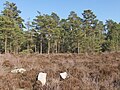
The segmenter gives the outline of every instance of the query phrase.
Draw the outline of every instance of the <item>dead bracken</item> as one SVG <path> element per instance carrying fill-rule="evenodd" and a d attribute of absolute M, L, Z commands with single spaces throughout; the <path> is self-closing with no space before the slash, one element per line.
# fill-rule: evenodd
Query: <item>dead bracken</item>
<path fill-rule="evenodd" d="M 18 55 L 15 57 L 12 55 L 7 58 L 4 54 L 0 59 L 0 90 L 119 90 L 120 88 L 120 53 L 104 53 L 102 54 L 87 55 L 81 54 L 59 54 L 51 55 L 53 54 L 47 55 L 40 55 L 38 54 L 25 56 L 23 55 L 22 57 Z M 21 67 L 26 71 L 23 73 L 19 73 L 21 72 L 15 73 L 11 73 L 11 70 L 14 70 L 15 67 Z M 44 81 L 42 82 L 40 78 L 38 81 L 38 76 L 40 73 L 44 73 L 46 75 Z M 61 75 L 62 75 L 63 73 L 63 77 L 61 81 Z M 7 67 L 10 69 L 5 69 Z M 117 59 L 117 60 L 115 59 L 116 57 Z M 16 60 L 18 60 L 19 58 L 19 61 Z"/>

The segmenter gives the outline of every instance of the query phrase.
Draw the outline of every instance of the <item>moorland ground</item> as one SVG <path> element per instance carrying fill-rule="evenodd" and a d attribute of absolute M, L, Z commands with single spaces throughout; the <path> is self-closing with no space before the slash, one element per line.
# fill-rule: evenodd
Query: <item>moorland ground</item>
<path fill-rule="evenodd" d="M 80 54 L 48 54 L 42 54 L 44 55 L 37 54 L 19 55 L 5 54 L 1 54 L 0 57 L 0 90 L 120 90 L 120 52 L 115 52 L 117 53 L 106 53 L 90 55 Z M 47 74 L 47 80 L 46 85 L 42 86 L 40 81 L 37 80 L 37 76 L 40 71 L 46 72 Z M 23 73 L 11 73 L 11 69 L 12 70 L 15 68 L 22 68 L 21 67 L 27 70 Z M 65 71 L 68 73 L 69 77 L 64 80 L 61 80 L 59 74 L 60 72 L 64 72 Z"/>

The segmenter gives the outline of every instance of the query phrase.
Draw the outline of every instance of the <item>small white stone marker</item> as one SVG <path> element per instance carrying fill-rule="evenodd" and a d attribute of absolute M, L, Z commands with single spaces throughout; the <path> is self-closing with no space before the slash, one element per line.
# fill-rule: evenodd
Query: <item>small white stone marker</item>
<path fill-rule="evenodd" d="M 68 75 L 66 72 L 62 72 L 64 73 L 60 73 L 60 75 L 62 79 L 66 79 Z"/>
<path fill-rule="evenodd" d="M 11 73 L 24 73 L 26 70 L 24 68 L 21 68 L 17 69 L 11 70 Z"/>
<path fill-rule="evenodd" d="M 47 73 L 40 72 L 38 75 L 38 79 L 42 84 L 42 86 L 44 86 L 46 82 L 46 79 Z"/>
<path fill-rule="evenodd" d="M 18 68 L 18 72 L 23 73 L 26 71 L 24 68 L 20 68 L 19 70 Z"/>
<path fill-rule="evenodd" d="M 11 70 L 11 73 L 18 73 L 18 69 L 13 69 L 15 70 Z"/>

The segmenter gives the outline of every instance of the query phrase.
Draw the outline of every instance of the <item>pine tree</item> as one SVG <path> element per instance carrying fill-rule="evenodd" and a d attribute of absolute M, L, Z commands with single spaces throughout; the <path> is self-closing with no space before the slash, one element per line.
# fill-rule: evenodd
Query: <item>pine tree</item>
<path fill-rule="evenodd" d="M 72 49 L 72 52 L 78 52 L 79 54 L 80 50 L 80 40 L 82 39 L 81 34 L 82 36 L 81 25 L 82 25 L 81 18 L 77 16 L 77 14 L 73 11 L 71 11 L 67 21 L 68 21 L 69 25 L 70 25 L 69 28 L 69 33 L 68 31 L 69 35 L 70 40 L 69 38 L 70 41 L 68 42 L 72 42 L 69 44 L 71 51 Z M 70 45 L 71 45 L 72 46 L 70 46 Z M 78 51 L 76 51 L 76 50 L 77 50 Z"/>
<path fill-rule="evenodd" d="M 6 54 L 8 51 L 8 39 L 9 41 L 14 30 L 14 24 L 13 20 L 6 16 L 0 16 L 0 27 L 1 39 L 3 40 L 4 44 L 4 50 Z"/>
<path fill-rule="evenodd" d="M 107 32 L 106 37 L 108 46 L 108 50 L 111 51 L 119 51 L 120 47 L 119 48 L 120 44 L 120 38 L 119 40 L 120 32 L 120 24 L 118 24 L 112 20 L 107 20 L 106 23 L 106 28 Z"/>
<path fill-rule="evenodd" d="M 2 10 L 2 15 L 1 15 L 3 19 L 4 23 L 3 25 L 2 23 L 2 27 L 5 27 L 1 29 L 4 33 L 5 41 L 4 39 L 5 45 L 5 53 L 9 51 L 10 52 L 15 51 L 13 52 L 18 53 L 20 48 L 20 46 L 22 42 L 23 37 L 24 37 L 22 33 L 23 33 L 22 30 L 24 26 L 23 25 L 23 19 L 18 15 L 22 12 L 21 11 L 17 9 L 17 7 L 15 3 L 11 3 L 7 1 L 6 2 L 4 5 L 5 5 L 3 12 Z M 7 20 L 8 18 L 8 22 Z M 4 29 L 5 28 L 7 29 Z"/>
<path fill-rule="evenodd" d="M 96 17 L 94 13 L 90 10 L 84 10 L 84 13 L 82 13 L 83 17 L 83 25 L 84 39 L 84 43 L 83 47 L 85 52 L 94 52 L 94 44 L 96 43 L 94 39 L 95 39 L 95 32 L 94 34 L 95 30 L 96 29 L 94 29 L 96 25 Z"/>

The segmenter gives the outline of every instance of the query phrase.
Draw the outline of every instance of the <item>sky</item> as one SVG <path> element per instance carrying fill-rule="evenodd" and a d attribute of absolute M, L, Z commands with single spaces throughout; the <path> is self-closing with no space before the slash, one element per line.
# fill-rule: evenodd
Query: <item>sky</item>
<path fill-rule="evenodd" d="M 67 18 L 70 12 L 71 11 L 75 11 L 78 15 L 78 16 L 82 17 L 82 15 L 83 11 L 88 9 L 92 10 L 97 17 L 97 19 L 102 20 L 104 22 L 109 19 L 111 19 L 117 22 L 120 22 L 120 0 L 7 0 L 7 1 L 16 3 L 17 6 L 20 11 L 21 9 L 22 13 L 19 15 L 24 19 L 25 19 L 26 22 L 30 17 L 30 20 L 34 19 L 36 15 L 37 16 L 38 15 L 37 11 L 39 11 L 43 14 L 51 14 L 53 12 L 57 13 L 60 18 Z M 6 0 L 0 0 L 0 11 L 3 10 L 3 2 L 4 4 Z"/>

